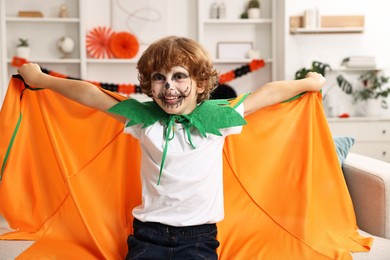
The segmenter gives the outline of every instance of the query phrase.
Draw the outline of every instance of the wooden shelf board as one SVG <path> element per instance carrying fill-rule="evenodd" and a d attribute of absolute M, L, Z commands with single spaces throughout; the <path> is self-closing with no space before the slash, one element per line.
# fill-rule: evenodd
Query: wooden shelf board
<path fill-rule="evenodd" d="M 356 68 L 352 68 L 341 66 L 340 67 L 332 68 L 332 71 L 354 71 L 358 72 L 367 71 L 380 71 L 385 70 L 384 68 L 374 67 L 366 67 Z"/>
<path fill-rule="evenodd" d="M 63 59 L 59 58 L 58 59 L 54 58 L 50 59 L 30 59 L 29 62 L 41 63 L 58 64 L 77 64 L 81 62 L 81 60 L 76 58 Z M 7 60 L 8 63 L 12 63 L 12 60 L 10 59 Z"/>
<path fill-rule="evenodd" d="M 292 28 L 290 31 L 291 34 L 312 34 L 331 33 L 360 33 L 364 32 L 364 27 L 342 27 L 338 28 L 332 27 L 326 28 L 323 27 L 319 28 L 315 28 L 311 29 L 305 28 Z"/>
<path fill-rule="evenodd" d="M 136 59 L 104 59 L 88 58 L 86 61 L 91 64 L 126 64 L 126 63 L 130 64 L 134 64 L 138 62 L 138 60 Z"/>
<path fill-rule="evenodd" d="M 257 24 L 272 23 L 272 19 L 268 19 L 264 18 L 266 19 L 209 19 L 204 21 L 204 24 L 217 24 L 215 25 L 222 24 Z"/>
<path fill-rule="evenodd" d="M 214 59 L 213 63 L 214 62 L 216 64 L 233 64 L 248 63 L 252 61 L 251 59 Z M 272 59 L 265 59 L 265 62 L 268 63 L 272 63 Z"/>
<path fill-rule="evenodd" d="M 79 22 L 79 18 L 69 18 L 45 17 L 7 17 L 6 20 L 8 22 L 22 22 L 20 23 L 27 22 L 50 23 L 56 23 L 54 22 L 63 23 L 75 23 Z"/>

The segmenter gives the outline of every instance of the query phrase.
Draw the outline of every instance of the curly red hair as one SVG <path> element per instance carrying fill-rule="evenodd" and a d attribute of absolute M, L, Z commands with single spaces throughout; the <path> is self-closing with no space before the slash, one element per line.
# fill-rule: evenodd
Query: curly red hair
<path fill-rule="evenodd" d="M 212 61 L 207 51 L 197 42 L 189 38 L 174 36 L 167 36 L 151 44 L 144 52 L 140 58 L 137 65 L 138 73 L 138 78 L 143 92 L 150 97 L 152 96 L 151 89 L 151 78 L 153 72 L 162 70 L 169 71 L 175 66 L 180 66 L 184 67 L 189 71 L 190 75 L 197 83 L 197 87 L 205 89 L 202 93 L 198 94 L 197 101 L 200 102 L 204 100 L 209 99 L 211 91 L 215 89 L 218 84 L 218 74 L 216 70 L 213 66 Z"/>

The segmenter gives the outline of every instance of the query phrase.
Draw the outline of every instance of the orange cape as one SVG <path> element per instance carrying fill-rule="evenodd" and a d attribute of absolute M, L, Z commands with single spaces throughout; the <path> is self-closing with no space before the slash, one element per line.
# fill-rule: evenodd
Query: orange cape
<path fill-rule="evenodd" d="M 2 235 L 0 239 L 37 240 L 32 246 L 20 255 L 17 259 L 123 259 L 127 252 L 126 239 L 131 230 L 132 208 L 140 202 L 140 182 L 138 173 L 140 165 L 140 150 L 138 142 L 130 136 L 123 134 L 123 125 L 101 112 L 90 109 L 68 100 L 49 90 L 28 90 L 20 79 L 12 77 L 0 115 L 0 159 L 3 163 L 3 177 L 0 183 L 0 212 L 15 231 Z M 351 259 L 350 251 L 369 251 L 372 240 L 358 235 L 352 203 L 340 168 L 331 134 L 323 111 L 320 93 L 307 93 L 298 99 L 265 108 L 247 117 L 248 125 L 244 126 L 242 134 L 228 137 L 224 149 L 225 219 L 218 224 L 218 235 L 221 245 L 218 251 L 220 259 Z M 120 100 L 124 97 L 105 91 Z"/>

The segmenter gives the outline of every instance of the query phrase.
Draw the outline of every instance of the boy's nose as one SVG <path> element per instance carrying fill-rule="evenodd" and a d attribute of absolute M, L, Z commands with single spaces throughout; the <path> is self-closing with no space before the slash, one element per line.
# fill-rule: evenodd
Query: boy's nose
<path fill-rule="evenodd" d="M 170 83 L 168 82 L 166 82 L 164 87 L 166 88 L 164 89 L 169 89 L 170 87 Z"/>

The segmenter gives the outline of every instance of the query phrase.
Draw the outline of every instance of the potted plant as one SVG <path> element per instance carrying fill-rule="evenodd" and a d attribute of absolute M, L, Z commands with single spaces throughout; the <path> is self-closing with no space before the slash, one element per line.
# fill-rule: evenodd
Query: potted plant
<path fill-rule="evenodd" d="M 260 18 L 260 4 L 259 0 L 251 0 L 248 5 L 248 9 L 247 11 L 249 20 L 250 19 L 256 19 Z"/>
<path fill-rule="evenodd" d="M 360 116 L 376 116 L 385 113 L 383 109 L 387 110 L 389 106 L 388 102 L 388 98 L 390 95 L 390 78 L 385 75 L 381 70 L 368 70 L 358 77 L 358 84 L 353 86 L 342 74 L 336 75 L 336 80 L 337 84 L 343 92 L 353 97 L 353 101 L 355 105 L 356 114 Z M 331 67 L 327 64 L 318 61 L 314 61 L 310 69 L 303 68 L 297 71 L 295 77 L 297 79 L 303 79 L 309 71 L 315 71 L 325 76 L 326 70 L 331 70 Z M 327 93 L 323 93 L 324 104 L 326 100 Z M 329 88 L 327 92 L 329 92 Z"/>
<path fill-rule="evenodd" d="M 389 81 L 389 77 L 385 76 L 381 71 L 376 70 L 372 70 L 364 73 L 360 75 L 359 79 L 362 83 L 362 87 L 359 89 L 353 91 L 352 94 L 355 102 L 359 101 L 363 101 L 365 102 L 370 100 L 375 99 L 381 98 L 381 106 L 384 110 L 388 108 L 387 97 L 390 96 L 390 86 L 386 85 Z"/>
<path fill-rule="evenodd" d="M 16 51 L 16 56 L 21 58 L 28 59 L 30 54 L 30 49 L 28 41 L 28 39 L 19 38 L 19 43 L 17 44 Z"/>
<path fill-rule="evenodd" d="M 248 4 L 247 8 L 245 12 L 241 14 L 241 18 L 245 19 L 247 18 L 252 19 L 256 19 L 260 18 L 260 4 L 259 0 L 250 0 Z"/>

